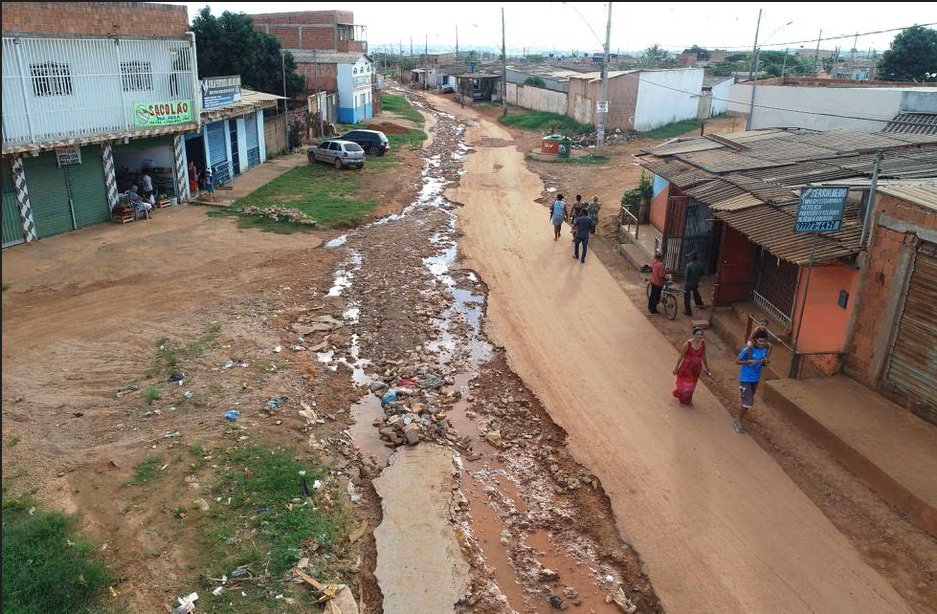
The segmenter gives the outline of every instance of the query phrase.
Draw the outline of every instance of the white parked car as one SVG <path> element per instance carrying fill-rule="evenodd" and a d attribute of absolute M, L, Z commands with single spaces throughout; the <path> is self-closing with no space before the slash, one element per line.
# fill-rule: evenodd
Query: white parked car
<path fill-rule="evenodd" d="M 321 161 L 334 165 L 337 169 L 349 167 L 360 168 L 364 167 L 365 157 L 364 150 L 357 143 L 338 139 L 330 139 L 308 149 L 307 156 L 310 163 Z"/>

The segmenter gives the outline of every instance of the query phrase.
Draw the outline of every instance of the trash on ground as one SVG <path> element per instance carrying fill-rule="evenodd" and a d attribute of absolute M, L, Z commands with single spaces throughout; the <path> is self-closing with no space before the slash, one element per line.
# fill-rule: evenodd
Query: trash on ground
<path fill-rule="evenodd" d="M 178 601 L 180 605 L 173 610 L 173 614 L 188 614 L 194 611 L 194 602 L 199 598 L 197 593 L 193 592 L 185 597 L 179 597 Z"/>
<path fill-rule="evenodd" d="M 228 410 L 224 415 L 225 420 L 233 422 L 237 420 L 237 419 L 240 414 L 240 412 L 236 410 Z"/>

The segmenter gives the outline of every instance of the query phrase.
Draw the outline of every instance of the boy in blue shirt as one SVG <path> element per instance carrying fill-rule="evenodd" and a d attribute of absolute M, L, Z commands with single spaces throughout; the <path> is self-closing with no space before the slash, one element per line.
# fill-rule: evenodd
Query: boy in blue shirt
<path fill-rule="evenodd" d="M 767 331 L 760 329 L 753 334 L 751 346 L 747 345 L 740 353 L 737 360 L 737 364 L 741 365 L 739 376 L 739 386 L 741 403 L 739 412 L 734 421 L 733 426 L 736 433 L 740 434 L 744 433 L 742 422 L 745 413 L 752 408 L 754 401 L 754 396 L 760 381 L 762 368 L 769 363 L 769 348 Z"/>

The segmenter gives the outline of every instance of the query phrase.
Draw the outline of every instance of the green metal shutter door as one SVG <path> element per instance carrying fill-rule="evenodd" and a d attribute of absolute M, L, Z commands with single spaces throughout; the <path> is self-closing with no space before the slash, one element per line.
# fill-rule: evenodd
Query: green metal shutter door
<path fill-rule="evenodd" d="M 57 166 L 55 152 L 45 152 L 34 158 L 23 159 L 25 177 L 38 238 L 44 238 L 72 230 L 73 225 L 64 175 Z"/>
<path fill-rule="evenodd" d="M 8 160 L 2 160 L 2 245 L 5 247 L 25 242 L 23 227 L 18 204 L 16 200 L 11 166 Z"/>
<path fill-rule="evenodd" d="M 107 198 L 102 157 L 100 146 L 81 147 L 82 164 L 70 165 L 62 169 L 65 173 L 68 179 L 71 192 L 77 227 L 82 228 L 109 221 L 110 213 Z"/>

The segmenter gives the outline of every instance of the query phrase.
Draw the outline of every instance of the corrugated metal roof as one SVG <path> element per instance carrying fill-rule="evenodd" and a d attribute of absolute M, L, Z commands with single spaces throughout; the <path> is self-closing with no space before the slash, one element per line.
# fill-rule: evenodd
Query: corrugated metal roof
<path fill-rule="evenodd" d="M 891 120 L 881 132 L 886 133 L 912 134 L 923 135 L 937 135 L 937 114 L 925 113 L 907 113 L 900 113 Z"/>
<path fill-rule="evenodd" d="M 724 173 L 746 169 L 771 167 L 781 165 L 778 163 L 759 159 L 745 153 L 734 152 L 724 147 L 717 150 L 709 151 L 692 152 L 676 155 L 677 158 L 715 174 Z"/>
<path fill-rule="evenodd" d="M 883 186 L 878 186 L 877 191 L 886 194 L 932 209 L 937 211 L 937 186 L 932 185 L 928 186 L 918 185 L 887 185 Z"/>
<path fill-rule="evenodd" d="M 232 104 L 202 111 L 201 115 L 203 122 L 210 122 L 222 119 L 239 116 L 257 109 L 269 108 L 275 106 L 278 100 L 283 99 L 283 96 L 250 90 L 246 90 L 242 89 L 241 101 Z"/>
<path fill-rule="evenodd" d="M 642 150 L 642 152 L 654 155 L 664 156 L 698 151 L 713 150 L 724 148 L 722 144 L 702 138 L 688 139 L 690 140 L 680 139 L 676 140 L 651 148 Z"/>
<path fill-rule="evenodd" d="M 764 204 L 760 199 L 753 195 L 748 193 L 742 193 L 737 196 L 731 197 L 714 204 L 710 207 L 715 211 L 734 211 Z"/>
<path fill-rule="evenodd" d="M 763 246 L 776 256 L 799 265 L 807 265 L 810 261 L 811 248 L 814 237 L 813 233 L 794 233 L 796 205 L 781 208 L 765 205 L 737 210 L 716 211 L 715 215 L 746 236 L 755 243 Z M 817 262 L 858 253 L 861 228 L 858 223 L 856 209 L 847 207 L 844 217 L 843 228 L 839 233 L 818 235 L 813 261 Z M 846 221 L 850 214 L 852 219 L 848 222 Z"/>
<path fill-rule="evenodd" d="M 825 163 L 814 161 L 805 161 L 800 163 L 764 169 L 751 169 L 744 172 L 745 177 L 795 188 L 803 185 L 822 182 L 854 176 L 856 172 Z"/>
<path fill-rule="evenodd" d="M 290 49 L 289 51 L 293 56 L 296 63 L 342 64 L 353 64 L 359 61 L 363 57 L 369 57 L 367 54 L 360 52 L 332 52 L 297 49 Z"/>
<path fill-rule="evenodd" d="M 800 141 L 804 143 L 819 146 L 836 154 L 840 154 L 866 150 L 871 151 L 904 145 L 906 141 L 878 133 L 866 133 L 841 129 L 836 129 L 800 137 Z"/>
<path fill-rule="evenodd" d="M 713 176 L 698 168 L 689 165 L 674 158 L 660 159 L 662 158 L 639 158 L 639 163 L 645 168 L 656 175 L 664 178 L 676 185 L 685 187 L 695 185 L 700 182 L 710 179 Z"/>

